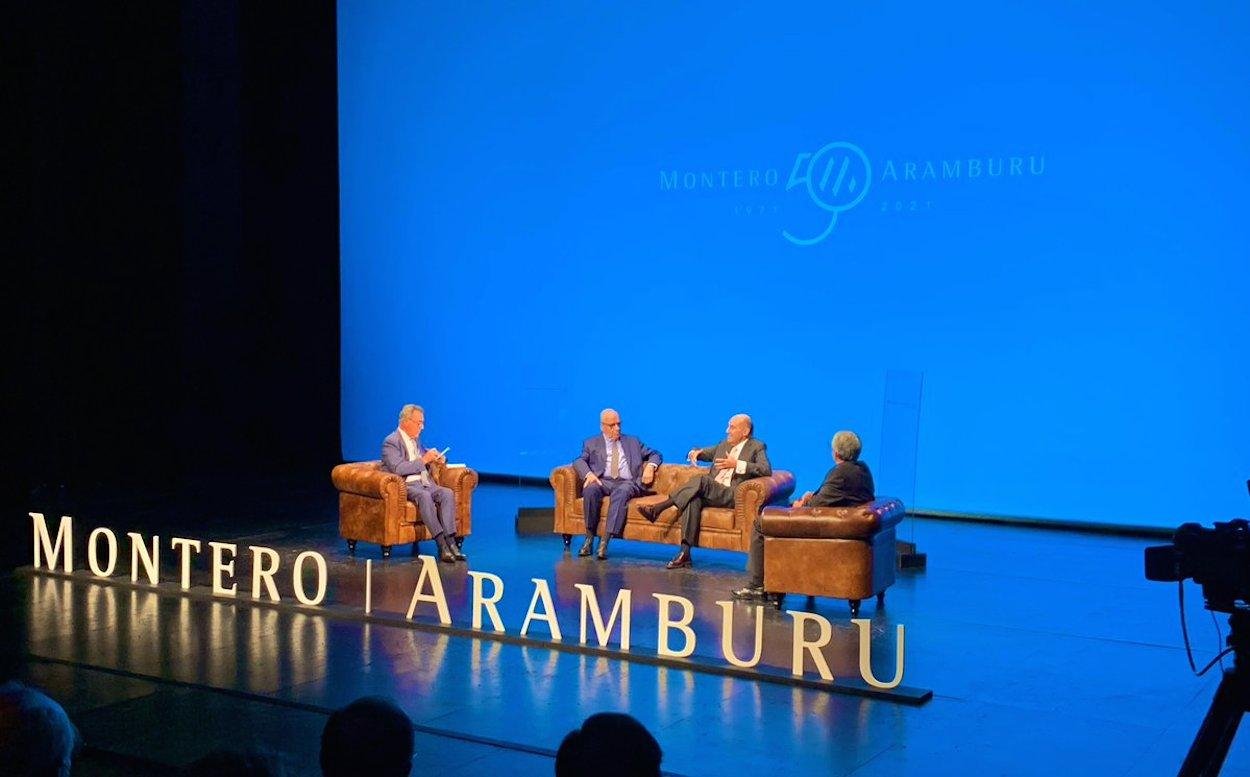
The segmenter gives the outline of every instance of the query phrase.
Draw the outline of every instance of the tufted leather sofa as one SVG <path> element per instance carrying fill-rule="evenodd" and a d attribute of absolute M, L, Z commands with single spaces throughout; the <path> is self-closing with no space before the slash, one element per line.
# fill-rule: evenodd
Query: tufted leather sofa
<path fill-rule="evenodd" d="M 349 550 L 354 553 L 357 541 L 380 544 L 383 557 L 389 557 L 392 546 L 432 539 L 424 524 L 419 518 L 416 505 L 407 499 L 404 477 L 381 470 L 379 461 L 344 463 L 337 466 L 331 472 L 332 481 L 339 492 L 340 534 L 347 542 Z M 432 470 L 437 483 L 453 490 L 456 495 L 456 518 L 457 532 L 460 537 L 471 535 L 471 507 L 472 493 L 478 482 L 478 474 L 471 469 L 434 466 Z"/>
<path fill-rule="evenodd" d="M 852 507 L 787 508 L 769 507 L 761 514 L 761 531 L 765 535 L 764 589 L 771 593 L 792 593 L 848 599 L 853 617 L 858 615 L 861 600 L 876 595 L 878 607 L 884 604 L 885 591 L 896 579 L 895 528 L 905 515 L 904 503 L 894 498 L 880 498 L 870 503 Z"/>
<path fill-rule="evenodd" d="M 697 546 L 746 552 L 748 548 L 755 519 L 765 505 L 783 502 L 793 491 L 795 483 L 793 475 L 785 471 L 774 471 L 771 476 L 746 480 L 737 485 L 734 506 L 730 508 L 704 507 Z M 657 503 L 692 477 L 697 477 L 708 470 L 694 466 L 663 464 L 657 470 L 650 494 L 631 500 L 623 535 L 627 539 L 678 545 L 681 540 L 680 512 L 673 508 L 666 510 L 653 525 L 637 511 L 640 505 Z M 585 534 L 584 509 L 582 495 L 582 481 L 570 465 L 557 468 L 551 473 L 550 481 L 555 493 L 555 515 L 553 532 L 564 535 L 565 545 L 569 545 L 572 536 Z M 605 498 L 601 514 L 606 519 L 608 504 Z M 606 532 L 606 520 L 601 520 L 600 533 Z"/>

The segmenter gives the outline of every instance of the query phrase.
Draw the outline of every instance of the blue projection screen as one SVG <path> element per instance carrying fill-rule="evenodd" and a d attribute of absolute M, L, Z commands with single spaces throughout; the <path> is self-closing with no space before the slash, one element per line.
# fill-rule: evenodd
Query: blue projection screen
<path fill-rule="evenodd" d="M 341 197 L 343 456 L 375 459 L 404 401 L 426 406 L 426 438 L 480 471 L 543 477 L 575 456 L 606 405 L 670 462 L 721 437 L 730 414 L 749 411 L 776 467 L 796 472 L 799 491 L 818 487 L 836 429 L 859 431 L 868 465 L 879 468 L 882 447 L 914 446 L 914 474 L 879 473 L 879 492 L 916 494 L 914 507 L 935 511 L 1165 525 L 1250 514 L 1245 482 L 1250 475 L 1250 265 L 1245 194 L 1250 165 L 1250 5 L 1231 2 L 974 2 L 945 5 L 856 1 L 807 3 L 425 3 L 340 2 L 338 16 Z M 886 375 L 921 375 L 918 425 L 907 440 L 885 439 Z"/>

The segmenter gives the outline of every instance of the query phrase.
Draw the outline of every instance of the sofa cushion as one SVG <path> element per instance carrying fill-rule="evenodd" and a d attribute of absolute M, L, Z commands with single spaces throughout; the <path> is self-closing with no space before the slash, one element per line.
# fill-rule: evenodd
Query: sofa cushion
<path fill-rule="evenodd" d="M 701 527 L 722 530 L 734 530 L 734 510 L 730 508 L 705 507 L 702 512 Z M 627 516 L 627 523 L 641 522 L 648 523 L 638 510 L 639 506 L 658 503 L 667 498 L 665 494 L 650 494 L 630 500 Z M 656 523 L 665 525 L 680 522 L 680 512 L 671 507 L 661 515 Z M 569 514 L 584 521 L 585 513 L 584 498 L 579 497 L 570 504 Z M 601 508 L 601 519 L 606 519 L 609 502 L 606 498 Z"/>

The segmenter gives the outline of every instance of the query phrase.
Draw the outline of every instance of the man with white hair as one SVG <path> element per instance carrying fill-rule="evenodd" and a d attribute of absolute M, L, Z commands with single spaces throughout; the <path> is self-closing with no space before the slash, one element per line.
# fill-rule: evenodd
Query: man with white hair
<path fill-rule="evenodd" d="M 828 471 L 822 484 L 816 492 L 806 492 L 804 496 L 792 503 L 792 507 L 829 507 L 852 506 L 873 501 L 875 488 L 872 476 L 867 465 L 859 461 L 862 445 L 857 435 L 850 431 L 839 431 L 834 436 L 831 443 L 835 466 Z M 750 577 L 748 585 L 732 592 L 734 596 L 741 599 L 762 598 L 765 594 L 763 586 L 764 539 L 758 517 L 755 522 L 748 560 L 747 570 Z"/>
<path fill-rule="evenodd" d="M 598 528 L 603 500 L 608 499 L 608 528 L 599 547 L 598 559 L 606 561 L 608 546 L 612 538 L 621 536 L 626 522 L 629 500 L 647 493 L 662 459 L 661 454 L 645 445 L 635 436 L 622 434 L 621 417 L 615 409 L 607 408 L 600 413 L 601 434 L 585 440 L 580 456 L 572 464 L 583 483 L 584 516 L 586 538 L 578 556 L 586 557 L 591 555 Z"/>
<path fill-rule="evenodd" d="M 766 445 L 753 437 L 753 422 L 747 414 L 736 414 L 729 421 L 725 440 L 713 446 L 690 449 L 687 460 L 693 465 L 697 461 L 709 461 L 713 463 L 712 472 L 691 479 L 675 490 L 663 501 L 657 504 L 640 507 L 639 512 L 648 520 L 654 522 L 664 510 L 675 506 L 681 513 L 681 550 L 666 566 L 670 569 L 692 566 L 691 547 L 697 543 L 703 507 L 733 507 L 735 487 L 743 480 L 771 475 L 771 466 L 766 453 Z"/>
<path fill-rule="evenodd" d="M 443 455 L 435 449 L 427 449 L 420 443 L 420 435 L 424 427 L 424 411 L 419 405 L 407 404 L 401 409 L 398 428 L 384 439 L 382 450 L 382 469 L 404 477 L 408 499 L 416 505 L 421 518 L 440 550 L 440 559 L 447 563 L 467 560 L 457 541 L 455 520 L 456 504 L 454 491 L 437 483 L 430 469 L 435 463 L 446 463 Z"/>

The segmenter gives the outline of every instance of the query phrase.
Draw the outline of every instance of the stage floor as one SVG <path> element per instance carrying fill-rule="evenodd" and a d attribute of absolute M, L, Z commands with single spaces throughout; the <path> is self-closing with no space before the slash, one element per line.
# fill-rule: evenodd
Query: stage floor
<path fill-rule="evenodd" d="M 85 501 L 74 512 L 79 545 L 97 525 L 169 538 L 171 534 L 279 549 L 286 571 L 298 551 L 319 550 L 330 560 L 330 607 L 319 613 L 200 598 L 20 572 L 3 584 L 23 626 L 18 641 L 27 676 L 64 703 L 91 747 L 78 773 L 132 773 L 186 764 L 214 748 L 253 746 L 276 751 L 298 773 L 315 773 L 318 738 L 328 712 L 363 694 L 394 696 L 418 725 L 418 770 L 428 774 L 552 774 L 554 751 L 564 734 L 592 712 L 621 709 L 643 720 L 664 747 L 666 771 L 679 774 L 745 773 L 779 767 L 812 774 L 1053 773 L 1150 775 L 1175 773 L 1210 701 L 1219 675 L 1191 676 L 1177 624 L 1175 587 L 1142 579 L 1142 540 L 928 520 L 908 521 L 900 534 L 929 555 L 928 570 L 901 573 L 882 612 L 866 601 L 861 615 L 872 620 L 876 676 L 892 677 L 895 624 L 906 624 L 906 686 L 933 689 L 934 699 L 921 706 L 469 636 L 465 565 L 441 566 L 456 632 L 439 632 L 430 605 L 417 608 L 418 629 L 387 624 L 386 614 L 406 612 L 420 566 L 405 546 L 383 563 L 377 548 L 361 545 L 353 560 L 337 538 L 335 493 L 320 483 L 288 489 L 259 488 L 235 506 L 216 494 Z M 697 659 L 719 665 L 720 601 L 743 580 L 744 554 L 697 551 L 695 570 L 671 572 L 662 567 L 672 548 L 616 541 L 606 563 L 569 554 L 557 535 L 517 535 L 516 508 L 550 505 L 549 490 L 487 484 L 474 495 L 474 534 L 466 544 L 470 569 L 498 574 L 508 585 L 500 609 L 508 634 L 517 636 L 537 577 L 550 581 L 568 643 L 577 643 L 577 581 L 607 592 L 623 585 L 634 591 L 633 642 L 643 654 L 655 641 L 655 592 L 683 595 L 696 604 Z M 845 602 L 789 597 L 784 608 L 819 612 L 835 624 L 830 667 L 839 681 L 858 678 L 857 647 Z M 789 616 L 765 607 L 765 664 L 789 670 Z M 1216 636 L 1209 613 L 1190 609 L 1190 631 L 1202 664 L 1215 654 Z M 372 606 L 382 621 L 360 620 L 365 559 L 372 559 Z M 1233 745 L 1225 773 L 1250 769 L 1250 747 L 1245 736 Z M 735 644 L 748 653 L 749 609 L 740 605 Z M 236 576 L 242 590 L 251 582 L 242 564 Z M 201 563 L 193 579 L 207 582 L 207 566 Z"/>

